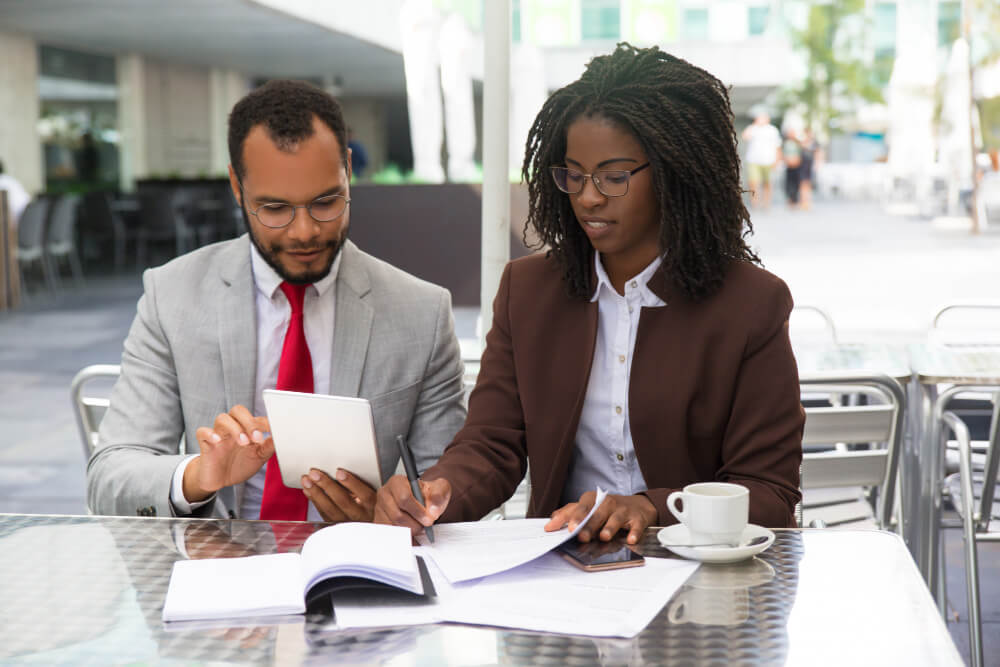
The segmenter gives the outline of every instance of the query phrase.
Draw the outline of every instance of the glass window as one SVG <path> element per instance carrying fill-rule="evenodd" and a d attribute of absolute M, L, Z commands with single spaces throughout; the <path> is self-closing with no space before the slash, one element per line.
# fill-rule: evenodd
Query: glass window
<path fill-rule="evenodd" d="M 620 23 L 620 0 L 581 0 L 581 35 L 583 40 L 614 40 L 619 39 L 621 34 Z"/>
<path fill-rule="evenodd" d="M 39 60 L 39 74 L 43 76 L 99 83 L 116 84 L 116 67 L 114 57 L 101 54 L 87 53 L 56 47 L 40 45 L 38 50 Z"/>
<path fill-rule="evenodd" d="M 883 3 L 875 4 L 873 20 L 873 43 L 876 57 L 894 56 L 896 39 L 896 3 Z"/>
<path fill-rule="evenodd" d="M 692 40 L 707 40 L 709 32 L 709 13 L 707 8 L 689 8 L 683 10 L 682 19 L 681 35 L 683 39 Z"/>
<path fill-rule="evenodd" d="M 938 42 L 939 46 L 947 46 L 960 36 L 961 24 L 961 2 L 955 1 L 939 2 L 938 9 Z"/>
<path fill-rule="evenodd" d="M 760 35 L 764 33 L 767 27 L 770 8 L 769 6 L 753 6 L 748 8 L 748 31 L 749 35 Z"/>

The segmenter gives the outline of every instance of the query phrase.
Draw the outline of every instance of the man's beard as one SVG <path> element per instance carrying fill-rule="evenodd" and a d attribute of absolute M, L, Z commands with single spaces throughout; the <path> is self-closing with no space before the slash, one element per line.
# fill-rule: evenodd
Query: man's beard
<path fill-rule="evenodd" d="M 259 241 L 255 235 L 245 208 L 241 206 L 240 210 L 251 242 L 265 262 L 286 282 L 293 284 L 312 284 L 320 281 L 328 275 L 347 237 L 348 229 L 347 224 L 343 227 L 340 239 L 333 239 L 319 247 L 299 246 L 288 247 L 276 245 L 269 249 L 265 248 Z M 278 253 L 283 250 L 325 250 L 329 248 L 334 249 L 327 264 L 321 269 L 296 276 L 292 275 L 280 262 L 278 258 Z"/>

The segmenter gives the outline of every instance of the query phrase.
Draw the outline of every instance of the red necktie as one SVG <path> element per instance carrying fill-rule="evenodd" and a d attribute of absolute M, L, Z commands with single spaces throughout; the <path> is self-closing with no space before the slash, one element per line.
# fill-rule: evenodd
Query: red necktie
<path fill-rule="evenodd" d="M 304 296 L 307 285 L 282 282 L 280 288 L 286 296 L 291 307 L 291 316 L 284 340 L 280 361 L 276 389 L 310 393 L 315 390 L 311 357 L 304 332 L 303 319 Z M 276 455 L 268 460 L 260 514 L 260 520 L 292 520 L 303 521 L 307 518 L 308 501 L 300 489 L 290 488 L 284 485 Z"/>

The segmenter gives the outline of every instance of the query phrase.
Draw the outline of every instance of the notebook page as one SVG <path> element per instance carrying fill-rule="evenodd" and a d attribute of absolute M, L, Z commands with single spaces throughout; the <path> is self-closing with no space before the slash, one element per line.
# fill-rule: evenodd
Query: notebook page
<path fill-rule="evenodd" d="M 193 560 L 179 560 L 174 563 L 162 614 L 163 621 L 216 619 L 300 613 L 305 611 L 300 555 L 293 553 L 283 553 L 248 557 Z"/>
<path fill-rule="evenodd" d="M 321 529 L 308 538 L 302 547 L 302 568 L 305 578 L 305 590 L 328 575 L 359 576 L 390 584 L 414 592 L 423 591 L 408 528 L 367 523 L 343 523 Z"/>
<path fill-rule="evenodd" d="M 484 521 L 434 525 L 435 541 L 432 545 L 423 535 L 418 538 L 421 544 L 450 582 L 455 583 L 485 576 L 508 570 L 539 557 L 576 535 L 607 495 L 605 491 L 598 489 L 595 505 L 585 519 L 579 523 L 572 532 L 566 529 L 546 533 L 543 528 L 549 519 L 535 519 L 500 521 Z"/>

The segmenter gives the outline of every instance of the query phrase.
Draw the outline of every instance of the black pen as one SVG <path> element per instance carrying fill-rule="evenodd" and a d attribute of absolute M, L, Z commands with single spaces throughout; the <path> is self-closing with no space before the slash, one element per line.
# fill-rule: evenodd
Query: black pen
<path fill-rule="evenodd" d="M 410 484 L 413 495 L 422 505 L 426 505 L 420 486 L 416 465 L 413 456 L 402 435 L 397 435 L 397 443 L 406 474 Z M 425 526 L 425 533 L 430 542 L 434 544 L 434 538 L 433 531 L 431 526 Z"/>

